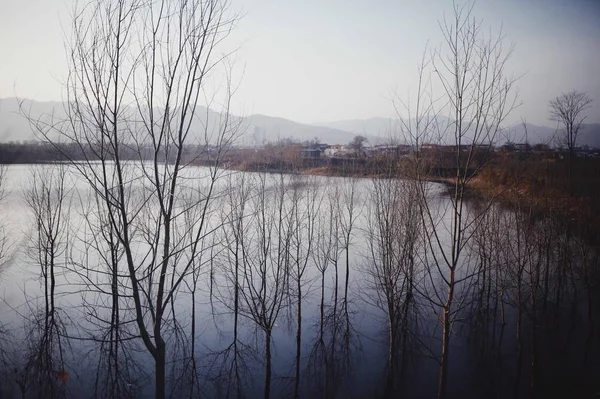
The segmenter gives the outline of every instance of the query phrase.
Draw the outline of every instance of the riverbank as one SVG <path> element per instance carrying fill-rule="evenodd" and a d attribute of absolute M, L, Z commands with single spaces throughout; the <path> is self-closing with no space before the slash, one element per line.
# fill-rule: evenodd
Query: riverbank
<path fill-rule="evenodd" d="M 567 161 L 558 159 L 524 158 L 513 156 L 497 156 L 468 182 L 469 195 L 475 198 L 492 199 L 510 208 L 525 210 L 534 214 L 552 214 L 563 219 L 580 230 L 589 230 L 600 236 L 600 159 L 576 159 L 571 165 L 571 178 L 569 174 Z M 374 160 L 349 160 L 343 163 L 323 165 L 311 160 L 293 163 L 279 162 L 255 162 L 229 163 L 228 168 L 243 171 L 275 173 L 294 173 L 310 175 L 367 178 L 386 178 L 393 177 L 410 178 L 401 164 Z M 430 173 L 424 175 L 426 180 L 453 186 L 452 173 L 432 169 Z"/>
<path fill-rule="evenodd" d="M 504 158 L 491 163 L 472 179 L 469 186 L 472 191 L 483 198 L 497 198 L 499 202 L 512 208 L 516 208 L 537 214 L 550 214 L 564 220 L 566 224 L 580 232 L 593 236 L 597 240 L 600 236 L 600 159 L 577 159 L 569 166 L 566 160 L 528 159 Z"/>

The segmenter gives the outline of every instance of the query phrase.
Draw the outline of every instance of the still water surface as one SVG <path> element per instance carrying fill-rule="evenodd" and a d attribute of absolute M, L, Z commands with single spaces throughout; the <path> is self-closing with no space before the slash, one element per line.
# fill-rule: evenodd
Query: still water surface
<path fill-rule="evenodd" d="M 350 238 L 348 296 L 344 299 L 346 252 L 340 246 L 330 255 L 326 272 L 320 273 L 317 256 L 310 253 L 302 284 L 302 339 L 299 392 L 301 397 L 369 398 L 374 397 L 436 397 L 441 347 L 440 309 L 435 300 L 436 293 L 444 294 L 443 273 L 433 267 L 433 254 L 427 255 L 427 231 L 418 240 L 414 254 L 413 291 L 396 300 L 407 305 L 395 350 L 396 367 L 390 372 L 390 321 L 374 266 L 387 255 L 373 250 L 374 234 L 378 231 L 377 192 L 384 207 L 401 206 L 377 190 L 377 181 L 321 177 L 296 177 L 237 172 L 223 176 L 208 214 L 209 235 L 203 238 L 204 250 L 195 290 L 190 277 L 171 308 L 182 334 L 167 338 L 168 393 L 173 397 L 263 397 L 265 369 L 264 334 L 243 304 L 238 309 L 237 341 L 234 337 L 233 287 L 231 261 L 232 231 L 222 226 L 233 205 L 227 193 L 238 188 L 240 181 L 268 192 L 269 210 L 276 206 L 277 187 L 298 187 L 306 207 L 309 192 L 320 192 L 315 229 L 330 235 L 335 220 L 333 209 L 343 212 L 351 186 L 355 189 L 353 199 L 355 220 Z M 448 386 L 449 397 L 546 397 L 587 396 L 600 393 L 598 290 L 599 268 L 597 256 L 586 239 L 551 219 L 530 220 L 520 213 L 492 207 L 487 225 L 475 234 L 465 249 L 465 271 L 479 270 L 458 287 L 458 310 L 452 326 Z M 57 263 L 56 303 L 62 325 L 60 332 L 60 366 L 52 366 L 60 387 L 56 397 L 105 397 L 106 380 L 98 378 L 107 345 L 101 345 L 103 331 L 94 320 L 95 312 L 105 313 L 110 296 L 101 290 L 107 284 L 95 270 L 82 272 L 82 266 L 101 265 L 100 256 L 89 248 L 94 236 L 85 220 L 93 206 L 91 190 L 71 166 L 66 176 L 68 227 L 62 236 L 64 249 Z M 35 384 L 29 357 L 42 328 L 32 322 L 44 303 L 44 291 L 34 242 L 35 222 L 25 197 L 32 184 L 32 167 L 24 165 L 9 166 L 0 220 L 11 244 L 11 257 L 0 272 L 0 313 L 4 377 L 1 386 L 2 397 L 36 397 L 35 389 L 23 389 L 23 384 Z M 283 299 L 272 333 L 272 397 L 294 397 L 298 304 L 293 289 Z M 153 362 L 137 335 L 130 316 L 128 322 L 121 349 L 128 354 L 119 363 L 125 383 L 124 397 L 153 397 Z M 440 238 L 448 239 L 450 203 L 441 186 L 431 185 L 429 200 Z M 195 311 L 194 360 L 199 392 L 188 393 L 191 326 L 191 313 Z M 206 169 L 189 167 L 184 178 L 202 180 Z M 248 222 L 247 241 L 255 240 L 257 229 Z M 130 311 L 128 299 L 123 299 L 123 315 Z M 284 197 L 284 208 L 291 209 L 291 197 Z M 475 214 L 479 205 L 472 203 L 466 207 Z M 137 243 L 141 260 L 144 243 Z M 316 253 L 317 244 L 304 249 Z M 334 235 L 343 236 L 339 228 Z"/>

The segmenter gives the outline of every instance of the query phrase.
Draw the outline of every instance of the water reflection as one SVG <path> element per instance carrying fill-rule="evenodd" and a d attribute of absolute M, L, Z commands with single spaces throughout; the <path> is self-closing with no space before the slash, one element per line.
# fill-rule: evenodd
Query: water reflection
<path fill-rule="evenodd" d="M 178 289 L 178 297 L 165 309 L 166 391 L 170 397 L 221 397 L 226 398 L 285 397 L 345 398 L 350 397 L 436 397 L 442 336 L 438 307 L 433 306 L 438 290 L 430 268 L 431 251 L 410 182 L 251 174 L 234 174 L 225 184 L 219 205 L 210 211 L 215 228 L 201 240 L 198 256 L 180 261 L 192 264 Z M 508 210 L 492 206 L 478 226 L 466 249 L 471 274 L 459 291 L 453 319 L 447 380 L 449 397 L 505 397 L 592 396 L 600 390 L 596 376 L 600 373 L 598 327 L 600 264 L 595 233 L 561 219 L 560 215 L 535 215 L 528 209 Z M 29 193 L 29 203 L 9 205 L 17 217 L 28 218 L 27 251 L 16 254 L 1 280 L 3 290 L 1 344 L 1 397 L 99 397 L 129 398 L 154 396 L 154 362 L 145 349 L 136 326 L 130 287 L 122 275 L 123 249 L 101 206 L 92 196 L 59 194 L 61 185 L 45 186 L 42 182 L 60 182 L 60 173 L 32 182 L 28 192 L 10 191 L 13 200 Z M 32 187 L 44 188 L 36 193 L 42 204 L 65 204 L 35 211 Z M 10 169 L 13 179 L 34 176 L 28 169 Z M 45 221 L 55 223 L 51 234 Z M 86 192 L 74 183 L 73 192 Z"/>

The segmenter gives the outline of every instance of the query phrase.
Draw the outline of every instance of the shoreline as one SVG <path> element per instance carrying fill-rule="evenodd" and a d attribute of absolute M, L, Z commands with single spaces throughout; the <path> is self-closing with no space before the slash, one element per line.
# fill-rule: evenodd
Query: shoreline
<path fill-rule="evenodd" d="M 499 184 L 488 178 L 486 173 L 479 173 L 468 182 L 466 187 L 468 197 L 473 199 L 486 200 L 492 199 L 501 205 L 514 210 L 525 210 L 533 215 L 551 215 L 561 218 L 566 223 L 579 230 L 590 229 L 594 235 L 600 235 L 600 215 L 594 211 L 592 198 L 565 195 L 565 191 L 548 189 L 543 191 L 530 187 L 526 181 L 517 181 L 510 184 Z M 254 165 L 244 164 L 246 165 L 227 165 L 226 169 L 249 172 L 299 174 L 332 177 L 354 177 L 363 179 L 390 178 L 399 177 L 405 179 L 410 179 L 409 175 L 403 175 L 397 171 L 390 173 L 370 173 L 366 171 L 345 169 L 329 166 L 331 165 L 287 170 L 283 169 L 258 167 Z M 429 175 L 424 178 L 429 182 L 442 184 L 449 189 L 454 187 L 454 178 Z"/>

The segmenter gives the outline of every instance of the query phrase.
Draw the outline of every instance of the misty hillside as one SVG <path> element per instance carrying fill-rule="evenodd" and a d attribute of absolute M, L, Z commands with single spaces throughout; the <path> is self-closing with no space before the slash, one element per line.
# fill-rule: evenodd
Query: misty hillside
<path fill-rule="evenodd" d="M 558 145 L 564 142 L 561 131 L 554 127 L 543 126 L 527 124 L 527 130 L 520 124 L 507 129 L 504 133 L 504 140 L 499 140 L 501 144 L 509 140 L 513 142 L 528 142 L 532 144 L 542 143 Z M 600 148 L 600 124 L 597 123 L 583 125 L 578 135 L 577 142 L 579 146 L 587 146 Z"/>
<path fill-rule="evenodd" d="M 285 139 L 290 139 L 302 142 L 317 139 L 322 143 L 335 144 L 347 144 L 357 135 L 367 136 L 371 145 L 383 144 L 393 139 L 400 142 L 405 141 L 400 133 L 399 121 L 392 118 L 372 118 L 361 120 L 346 120 L 313 124 L 303 124 L 286 119 L 257 114 L 242 118 L 233 115 L 233 121 L 241 122 L 238 145 L 253 146 Z M 0 99 L 0 142 L 33 140 L 36 138 L 27 120 L 20 114 L 17 98 Z M 527 141 L 531 144 L 544 143 L 555 145 L 560 141 L 560 134 L 556 133 L 556 127 L 542 126 L 527 124 L 527 130 L 520 123 L 503 129 L 497 135 L 495 145 L 501 145 L 508 141 L 519 143 Z M 40 118 L 45 122 L 64 119 L 63 103 L 57 102 L 41 102 L 30 100 L 24 100 L 21 107 L 34 118 Z M 198 107 L 192 127 L 192 131 L 199 135 L 206 131 L 213 132 L 219 124 L 221 117 L 219 113 L 204 107 Z M 578 142 L 582 146 L 600 147 L 600 124 L 587 124 L 582 128 Z M 454 139 L 450 136 L 441 138 L 442 142 L 451 143 Z M 447 119 L 443 123 L 450 123 Z"/>
<path fill-rule="evenodd" d="M 40 118 L 43 122 L 50 122 L 53 116 L 57 119 L 64 119 L 64 113 L 62 103 L 56 102 L 40 102 L 28 100 L 23 100 L 20 107 L 17 98 L 4 98 L 0 100 L 0 142 L 17 141 L 34 140 L 35 137 L 29 124 L 28 120 L 21 115 L 20 109 L 29 114 L 32 118 L 36 119 Z"/>
<path fill-rule="evenodd" d="M 245 144 L 250 145 L 257 145 L 282 139 L 290 138 L 301 141 L 312 140 L 316 138 L 322 143 L 335 144 L 348 144 L 356 135 L 355 133 L 336 128 L 304 124 L 281 118 L 267 116 L 265 115 L 256 114 L 247 117 L 245 122 L 248 124 L 247 133 L 244 137 Z M 368 137 L 372 141 L 380 141 L 377 137 Z"/>
<path fill-rule="evenodd" d="M 240 121 L 238 116 L 233 116 L 233 121 L 240 122 L 241 130 L 238 145 L 261 145 L 267 142 L 272 142 L 282 139 L 292 139 L 296 141 L 305 141 L 317 138 L 321 143 L 338 144 L 347 144 L 355 137 L 355 133 L 335 128 L 304 124 L 285 119 L 258 114 L 245 117 Z M 27 120 L 20 114 L 19 104 L 16 98 L 0 99 L 0 142 L 35 140 L 35 135 L 32 131 Z M 21 107 L 34 118 L 40 118 L 47 123 L 53 118 L 57 120 L 64 119 L 63 103 L 57 102 L 39 102 L 31 100 L 24 100 Z M 207 129 L 210 133 L 218 126 L 221 116 L 218 112 L 199 106 L 196 111 L 196 117 L 192 125 L 192 131 L 199 135 Z M 370 141 L 374 143 L 382 142 L 382 138 L 374 137 L 369 137 Z"/>
<path fill-rule="evenodd" d="M 384 138 L 388 138 L 396 132 L 398 127 L 397 124 L 398 120 L 392 118 L 373 117 L 375 118 L 345 120 L 321 123 L 317 123 L 317 124 L 331 128 L 343 130 L 366 136 L 378 136 Z"/>

